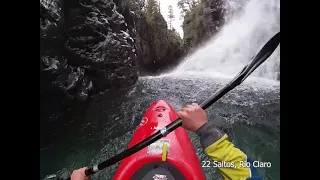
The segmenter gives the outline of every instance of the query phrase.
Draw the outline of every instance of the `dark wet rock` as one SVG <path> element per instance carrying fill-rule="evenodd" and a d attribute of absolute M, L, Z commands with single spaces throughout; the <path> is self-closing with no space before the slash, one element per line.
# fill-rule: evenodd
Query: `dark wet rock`
<path fill-rule="evenodd" d="M 47 81 L 51 81 L 53 86 L 57 86 L 72 98 L 79 97 L 82 99 L 91 94 L 96 94 L 111 89 L 117 89 L 127 87 L 132 85 L 136 82 L 138 73 L 135 63 L 137 57 L 135 44 L 131 35 L 133 32 L 132 26 L 128 27 L 125 17 L 117 11 L 117 7 L 115 3 L 111 1 L 88 1 L 90 0 L 64 2 L 64 1 L 45 0 L 40 2 L 40 41 L 41 45 L 40 54 L 40 76 L 45 72 L 51 74 L 51 78 Z"/>
<path fill-rule="evenodd" d="M 134 14 L 130 14 L 129 10 L 123 9 L 121 5 L 124 1 L 100 0 L 41 0 L 40 3 L 40 125 L 41 147 L 45 147 L 52 143 L 52 136 L 61 130 L 63 124 L 67 123 L 75 116 L 70 114 L 68 109 L 72 106 L 86 107 L 87 102 L 91 96 L 111 90 L 117 90 L 132 86 L 136 81 L 138 77 L 138 70 L 135 64 L 137 57 L 134 36 L 135 32 L 133 18 Z M 86 109 L 73 108 L 84 113 Z M 80 122 L 80 114 L 76 120 Z"/>

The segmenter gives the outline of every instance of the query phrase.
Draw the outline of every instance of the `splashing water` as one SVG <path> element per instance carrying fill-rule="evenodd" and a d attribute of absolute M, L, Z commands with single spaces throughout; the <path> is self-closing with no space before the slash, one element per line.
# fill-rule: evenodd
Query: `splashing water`
<path fill-rule="evenodd" d="M 225 17 L 226 19 L 230 19 L 216 36 L 209 40 L 206 44 L 191 55 L 186 57 L 182 63 L 177 68 L 164 76 L 186 76 L 190 75 L 195 76 L 206 76 L 226 78 L 234 77 L 247 63 L 252 57 L 258 53 L 260 49 L 264 46 L 266 42 L 280 30 L 280 0 L 251 0 L 247 1 L 244 7 L 239 10 L 239 2 L 231 1 L 226 2 L 229 12 L 233 12 Z M 270 80 L 278 80 L 280 70 L 280 44 L 278 47 L 265 63 L 264 63 L 252 73 L 251 77 L 257 77 Z"/>

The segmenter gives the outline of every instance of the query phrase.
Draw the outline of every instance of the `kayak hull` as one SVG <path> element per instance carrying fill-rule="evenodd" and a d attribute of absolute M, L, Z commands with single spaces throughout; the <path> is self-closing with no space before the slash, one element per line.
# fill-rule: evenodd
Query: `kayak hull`
<path fill-rule="evenodd" d="M 205 179 L 198 157 L 191 141 L 185 129 L 180 127 L 175 130 L 151 145 L 122 160 L 116 173 L 113 179 L 116 180 L 125 180 L 134 179 L 135 175 L 141 168 L 147 164 L 158 163 L 165 163 L 179 171 L 180 175 L 183 175 L 184 179 L 201 180 Z M 149 108 L 144 115 L 138 127 L 135 132 L 131 141 L 128 146 L 129 148 L 142 141 L 178 118 L 177 114 L 171 106 L 166 102 L 162 100 L 156 100 Z M 167 150 L 163 150 L 163 145 L 167 144 Z M 182 177 L 176 176 L 180 179 Z"/>

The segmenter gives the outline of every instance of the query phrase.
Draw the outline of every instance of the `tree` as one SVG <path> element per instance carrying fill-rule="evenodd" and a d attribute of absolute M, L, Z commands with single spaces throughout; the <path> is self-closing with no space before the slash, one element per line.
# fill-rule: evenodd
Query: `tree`
<path fill-rule="evenodd" d="M 159 11 L 158 2 L 155 0 L 147 0 L 146 11 L 148 14 L 152 14 Z"/>
<path fill-rule="evenodd" d="M 169 5 L 168 8 L 168 17 L 169 29 L 172 29 L 172 22 L 173 22 L 175 17 L 173 12 L 173 8 L 172 5 Z"/>
<path fill-rule="evenodd" d="M 199 2 L 198 0 L 178 0 L 178 1 L 177 5 L 180 10 L 181 8 L 181 14 L 180 19 L 183 19 L 186 13 L 196 6 Z"/>

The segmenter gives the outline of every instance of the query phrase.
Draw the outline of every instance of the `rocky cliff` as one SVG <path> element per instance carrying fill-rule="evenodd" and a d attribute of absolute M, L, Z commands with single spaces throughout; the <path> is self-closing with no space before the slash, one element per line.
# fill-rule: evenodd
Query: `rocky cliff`
<path fill-rule="evenodd" d="M 52 136 L 56 134 L 62 128 L 62 124 L 67 123 L 77 116 L 73 114 L 71 118 L 67 118 L 71 106 L 79 113 L 85 110 L 86 103 L 85 99 L 89 101 L 91 95 L 97 94 L 112 89 L 121 89 L 133 85 L 136 81 L 138 77 L 138 69 L 135 63 L 138 59 L 135 43 L 135 37 L 136 33 L 133 20 L 135 14 L 128 9 L 121 1 L 70 0 L 66 1 L 52 0 L 42 0 L 40 3 L 40 125 L 41 147 L 48 145 Z M 82 117 L 78 113 L 77 118 Z"/>
<path fill-rule="evenodd" d="M 42 80 L 41 84 L 45 83 L 48 86 L 56 86 L 70 96 L 75 97 L 85 98 L 91 93 L 97 94 L 111 88 L 120 88 L 129 86 L 134 84 L 138 76 L 138 72 L 135 63 L 137 59 L 135 43 L 133 38 L 135 33 L 133 22 L 125 19 L 123 15 L 118 12 L 116 3 L 109 1 L 65 1 L 61 2 L 52 0 L 44 0 L 40 2 L 40 75 Z M 135 14 L 125 14 L 132 17 Z"/>
<path fill-rule="evenodd" d="M 118 90 L 134 85 L 138 78 L 140 72 L 149 74 L 154 73 L 176 64 L 182 53 L 181 38 L 173 29 L 169 30 L 166 22 L 160 12 L 160 8 L 156 0 L 148 0 L 146 5 L 143 0 L 40 0 L 40 124 L 41 138 L 48 139 L 45 134 L 53 134 L 60 129 L 62 124 L 72 120 L 66 116 L 82 118 L 81 114 L 75 115 L 70 112 L 85 112 L 86 102 L 94 95 L 111 90 Z"/>
<path fill-rule="evenodd" d="M 153 11 L 142 10 L 144 6 L 146 10 L 150 7 L 139 0 L 59 0 L 42 0 L 40 3 L 40 74 L 41 78 L 40 83 L 42 87 L 55 86 L 51 88 L 58 88 L 70 97 L 84 99 L 92 94 L 96 94 L 111 89 L 117 89 L 130 86 L 134 84 L 138 77 L 138 65 L 141 71 L 147 71 L 151 72 L 156 71 L 165 67 L 174 65 L 182 55 L 182 49 L 180 36 L 173 30 L 167 29 L 167 24 L 160 12 L 156 3 L 151 7 Z"/>
<path fill-rule="evenodd" d="M 139 56 L 138 64 L 140 72 L 150 74 L 155 74 L 178 64 L 180 59 L 183 55 L 183 51 L 182 40 L 179 34 L 173 29 L 169 29 L 166 21 L 163 16 L 160 12 L 160 8 L 157 1 L 153 0 L 148 0 L 145 5 L 136 12 L 137 15 L 135 21 L 137 33 L 137 43 L 136 45 L 139 50 L 138 52 Z"/>

